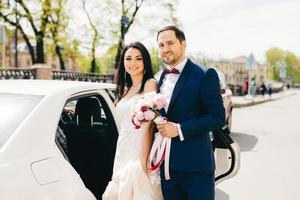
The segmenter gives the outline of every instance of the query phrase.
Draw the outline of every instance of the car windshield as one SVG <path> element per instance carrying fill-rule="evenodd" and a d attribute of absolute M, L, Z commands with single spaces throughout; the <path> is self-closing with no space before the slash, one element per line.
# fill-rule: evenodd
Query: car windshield
<path fill-rule="evenodd" d="M 30 95 L 18 94 L 4 93 L 0 93 L 0 145 L 0 149 L 3 145 L 8 139 L 12 134 L 14 131 L 21 123 L 24 119 L 30 112 L 38 103 L 42 98 L 44 96 Z"/>

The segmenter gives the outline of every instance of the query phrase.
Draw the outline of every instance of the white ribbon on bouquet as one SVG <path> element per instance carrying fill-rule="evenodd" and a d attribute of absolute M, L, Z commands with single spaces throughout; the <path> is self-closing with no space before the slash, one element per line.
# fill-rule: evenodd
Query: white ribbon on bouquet
<path fill-rule="evenodd" d="M 162 136 L 158 133 L 155 133 L 155 137 L 154 142 L 151 148 L 149 159 L 150 161 L 151 167 L 150 171 L 155 171 L 158 169 L 164 159 L 164 166 L 165 178 L 166 180 L 170 180 L 169 163 L 170 156 L 171 142 L 171 138 Z M 165 119 L 161 117 L 160 119 L 154 119 L 155 123 L 162 123 Z"/>

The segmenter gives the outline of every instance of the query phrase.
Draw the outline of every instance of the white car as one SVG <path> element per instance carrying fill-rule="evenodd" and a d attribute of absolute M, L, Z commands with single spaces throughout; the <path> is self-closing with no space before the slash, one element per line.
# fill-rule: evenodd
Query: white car
<path fill-rule="evenodd" d="M 218 77 L 220 81 L 220 87 L 223 100 L 223 104 L 225 109 L 225 125 L 223 128 L 224 133 L 229 134 L 230 134 L 232 125 L 232 115 L 233 105 L 231 97 L 232 97 L 232 93 L 231 89 L 227 86 L 226 80 L 224 75 L 218 68 L 214 67 L 211 67 L 215 69 L 218 75 Z"/>
<path fill-rule="evenodd" d="M 112 175 L 113 162 L 119 127 L 119 123 L 117 119 L 111 91 L 116 87 L 112 84 L 68 81 L 24 80 L 0 80 L 0 190 L 0 200 L 7 200 L 88 200 L 101 199 L 102 194 Z M 237 144 L 227 135 L 217 132 L 213 136 L 213 144 L 215 151 L 217 168 L 216 175 L 216 181 L 218 182 L 236 174 L 239 167 L 239 152 Z M 75 109 L 76 115 L 68 114 L 68 110 Z"/>

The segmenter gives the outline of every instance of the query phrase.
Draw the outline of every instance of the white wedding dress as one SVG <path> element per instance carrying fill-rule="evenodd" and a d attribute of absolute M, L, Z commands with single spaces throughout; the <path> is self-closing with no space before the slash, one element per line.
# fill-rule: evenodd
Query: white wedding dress
<path fill-rule="evenodd" d="M 117 114 L 121 123 L 121 128 L 118 139 L 114 163 L 113 174 L 112 179 L 109 183 L 102 197 L 105 200 L 163 200 L 161 189 L 159 172 L 156 172 L 149 174 L 144 173 L 140 160 L 140 153 L 142 146 L 144 130 L 144 125 L 139 129 L 135 129 L 131 121 L 131 110 L 132 108 L 142 96 L 140 95 L 136 95 L 128 99 L 123 99 L 117 104 L 116 108 Z"/>

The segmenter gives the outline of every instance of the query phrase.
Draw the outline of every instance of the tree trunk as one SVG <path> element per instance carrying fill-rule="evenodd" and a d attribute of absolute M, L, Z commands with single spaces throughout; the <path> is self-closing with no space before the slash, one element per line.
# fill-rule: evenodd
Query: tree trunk
<path fill-rule="evenodd" d="M 44 45 L 43 40 L 44 36 L 42 32 L 39 32 L 36 38 L 36 63 L 45 63 L 44 56 L 44 47 L 43 49 Z"/>
<path fill-rule="evenodd" d="M 35 56 L 34 48 L 33 47 L 30 42 L 28 37 L 25 33 L 22 28 L 19 28 L 20 32 L 21 31 L 23 38 L 25 41 L 29 50 L 30 56 L 31 56 L 31 60 L 33 65 L 36 63 Z"/>
<path fill-rule="evenodd" d="M 118 44 L 117 53 L 115 59 L 115 69 L 117 69 L 120 61 L 121 54 L 123 47 L 123 43 L 121 39 Z"/>
<path fill-rule="evenodd" d="M 92 58 L 91 65 L 91 72 L 94 73 L 96 72 L 96 59 L 94 58 Z"/>
<path fill-rule="evenodd" d="M 65 65 L 62 55 L 60 48 L 57 44 L 55 50 L 57 55 L 59 59 L 60 67 L 61 70 L 65 70 Z"/>
<path fill-rule="evenodd" d="M 34 66 L 35 62 L 35 56 L 34 47 L 33 49 L 32 45 L 28 45 L 28 44 L 26 41 L 27 46 L 29 49 L 30 54 L 32 63 Z"/>
<path fill-rule="evenodd" d="M 92 44 L 91 55 L 92 59 L 91 64 L 91 72 L 94 73 L 95 73 L 97 68 L 96 57 L 95 53 L 96 49 L 97 40 L 98 36 L 98 33 L 95 27 L 93 25 L 94 35 Z"/>
<path fill-rule="evenodd" d="M 118 44 L 117 53 L 115 59 L 115 69 L 117 69 L 119 64 L 122 51 L 124 47 L 124 39 L 126 32 L 125 27 L 122 23 L 121 25 L 121 36 Z"/>

